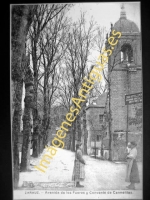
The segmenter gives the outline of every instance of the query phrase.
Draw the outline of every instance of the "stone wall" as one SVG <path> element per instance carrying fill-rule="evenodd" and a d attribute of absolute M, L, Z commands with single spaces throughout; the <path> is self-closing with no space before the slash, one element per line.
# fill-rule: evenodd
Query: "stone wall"
<path fill-rule="evenodd" d="M 127 82 L 126 77 L 127 72 L 125 70 L 119 71 L 113 71 L 111 75 L 111 97 L 110 95 L 111 100 L 111 104 L 112 120 L 112 132 L 116 131 L 125 131 L 126 129 L 126 117 L 127 109 L 125 103 L 125 94 L 127 93 L 126 91 L 127 87 L 126 89 Z"/>
<path fill-rule="evenodd" d="M 141 71 L 142 70 L 138 68 L 136 72 L 130 72 L 129 75 L 129 93 L 127 93 L 127 73 L 128 72 L 123 69 L 122 70 L 118 71 L 120 70 L 113 71 L 111 76 L 112 80 L 111 85 L 111 101 L 112 121 L 112 133 L 118 132 L 119 131 L 126 132 L 127 128 L 127 105 L 125 105 L 125 96 L 126 94 L 130 94 L 137 93 L 142 91 Z M 140 160 L 142 159 L 142 141 L 141 137 L 142 131 L 142 124 L 132 124 L 130 123 L 131 119 L 135 119 L 137 118 L 136 113 L 136 109 L 138 109 L 142 107 L 142 103 L 136 103 L 138 104 L 134 104 L 128 105 L 128 131 L 133 133 L 128 135 L 128 141 L 133 141 L 133 140 L 139 143 L 138 147 L 138 155 L 137 159 Z M 116 160 L 124 160 L 124 152 L 126 144 L 125 139 L 122 141 L 116 141 L 120 143 L 119 144 L 115 146 L 114 144 L 113 148 L 113 158 Z M 139 133 L 139 130 L 141 134 L 137 134 Z"/>
<path fill-rule="evenodd" d="M 127 71 L 123 70 L 119 70 L 121 71 L 113 71 L 111 77 L 112 81 L 111 82 L 111 101 L 112 121 L 112 132 L 117 130 L 122 131 L 126 131 L 127 117 L 127 105 L 125 105 L 125 95 L 128 94 L 127 91 Z M 141 70 L 140 69 L 136 71 L 138 72 L 130 72 L 129 77 L 129 94 L 141 92 L 142 90 Z M 140 102 L 139 104 L 135 104 L 129 105 L 129 109 L 128 116 L 134 118 L 135 116 L 135 109 L 137 108 L 141 108 L 142 104 Z M 139 131 L 135 125 L 129 125 L 129 131 Z"/>

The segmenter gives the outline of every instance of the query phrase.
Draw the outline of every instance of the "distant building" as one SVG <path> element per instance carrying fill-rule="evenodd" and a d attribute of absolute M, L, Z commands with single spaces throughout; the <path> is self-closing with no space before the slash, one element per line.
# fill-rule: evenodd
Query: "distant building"
<path fill-rule="evenodd" d="M 88 155 L 93 155 L 95 154 L 95 150 L 96 148 L 96 153 L 100 158 L 101 154 L 101 150 L 103 139 L 104 138 L 107 136 L 107 131 L 108 130 L 104 129 L 105 125 L 105 118 L 104 114 L 105 108 L 106 103 L 107 93 L 103 93 L 103 94 L 99 96 L 96 100 L 94 100 L 92 104 L 88 105 L 86 108 L 86 128 L 88 132 L 87 143 L 87 151 Z"/>
<path fill-rule="evenodd" d="M 51 141 L 52 141 L 54 137 L 58 137 L 56 135 L 57 130 L 60 128 L 62 122 L 65 121 L 66 117 L 67 112 L 68 113 L 67 109 L 62 106 L 55 106 L 57 107 L 53 107 L 51 110 L 50 126 L 50 128 L 48 130 L 48 137 L 49 145 L 51 145 Z M 71 136 L 70 132 L 68 130 L 66 138 L 63 139 L 65 145 L 64 149 L 68 149 L 69 147 Z"/>

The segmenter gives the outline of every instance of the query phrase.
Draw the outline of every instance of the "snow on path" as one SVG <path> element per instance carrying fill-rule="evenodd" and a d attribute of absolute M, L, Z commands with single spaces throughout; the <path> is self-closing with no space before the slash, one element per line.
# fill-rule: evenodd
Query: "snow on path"
<path fill-rule="evenodd" d="M 85 171 L 85 180 L 82 184 L 84 185 L 84 188 L 74 188 L 74 190 L 102 190 L 107 189 L 105 190 L 111 189 L 113 190 L 126 189 L 126 185 L 128 185 L 129 184 L 125 182 L 126 164 L 118 164 L 104 160 L 100 160 L 92 158 L 88 156 L 84 156 L 85 162 L 86 160 Z M 72 178 L 73 167 L 74 163 L 74 156 L 75 158 L 74 152 L 72 152 L 68 150 L 57 148 L 57 152 L 55 156 L 51 160 L 50 164 L 45 164 L 49 167 L 45 170 L 47 172 L 43 173 L 34 168 L 32 165 L 39 165 L 40 160 L 41 160 L 43 155 L 48 153 L 45 148 L 42 154 L 41 154 L 39 158 L 32 158 L 31 156 L 31 167 L 30 169 L 34 171 L 28 172 L 21 172 L 20 174 L 19 187 L 21 187 L 23 182 L 23 181 L 42 182 L 59 182 L 57 183 L 66 182 L 72 182 L 71 178 Z M 138 163 L 139 170 L 141 183 L 140 184 L 136 184 L 136 189 L 142 189 L 142 164 Z M 65 188 L 65 190 L 70 190 L 69 188 Z"/>

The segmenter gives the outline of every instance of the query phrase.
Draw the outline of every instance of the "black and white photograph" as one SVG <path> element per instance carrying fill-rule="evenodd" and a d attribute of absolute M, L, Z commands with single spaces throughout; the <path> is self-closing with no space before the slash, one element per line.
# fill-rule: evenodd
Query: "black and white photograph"
<path fill-rule="evenodd" d="M 13 200 L 30 199 L 143 199 L 143 111 L 142 56 L 141 10 L 141 1 L 135 2 L 107 2 L 59 3 L 17 4 L 10 4 L 10 75 L 11 117 L 11 138 L 13 193 Z"/>

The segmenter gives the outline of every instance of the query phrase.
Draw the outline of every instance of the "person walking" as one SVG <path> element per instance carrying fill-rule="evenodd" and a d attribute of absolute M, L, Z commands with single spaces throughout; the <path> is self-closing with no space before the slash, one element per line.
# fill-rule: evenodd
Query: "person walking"
<path fill-rule="evenodd" d="M 137 151 L 136 146 L 137 146 L 136 142 L 132 141 L 130 144 L 131 149 L 128 155 L 127 156 L 127 168 L 126 177 L 125 181 L 128 182 L 130 182 L 130 185 L 126 187 L 129 189 L 133 189 L 134 191 L 135 187 L 135 183 L 139 183 L 140 181 L 139 177 L 139 173 L 137 164 L 136 159 L 137 155 Z"/>
<path fill-rule="evenodd" d="M 75 183 L 75 186 L 78 187 L 85 187 L 82 185 L 80 185 L 80 181 L 84 181 L 85 177 L 85 171 L 84 169 L 85 161 L 82 156 L 82 143 L 80 143 L 76 145 L 76 149 L 75 156 L 74 165 L 72 179 Z"/>

